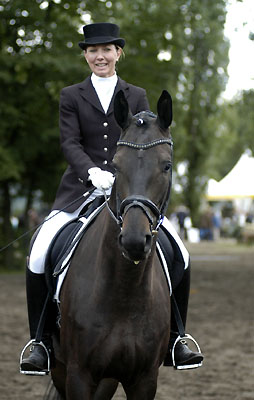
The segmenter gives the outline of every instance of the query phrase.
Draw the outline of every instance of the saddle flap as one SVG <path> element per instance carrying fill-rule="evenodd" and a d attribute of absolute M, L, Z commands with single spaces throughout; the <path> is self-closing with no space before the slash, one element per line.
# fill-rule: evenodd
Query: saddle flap
<path fill-rule="evenodd" d="M 95 199 L 85 210 L 83 215 L 84 209 L 81 212 L 79 216 L 68 222 L 59 230 L 53 239 L 48 249 L 45 261 L 45 272 L 46 280 L 50 294 L 54 297 L 57 283 L 56 277 L 61 270 L 62 265 L 70 254 L 70 259 L 74 253 L 76 247 L 79 242 L 97 216 L 105 206 L 103 195 Z"/>
<path fill-rule="evenodd" d="M 157 240 L 162 252 L 166 262 L 167 267 L 171 282 L 172 289 L 174 290 L 178 285 L 181 281 L 183 277 L 185 264 L 181 252 L 174 239 L 166 229 L 161 225 L 159 229 L 158 236 Z M 157 250 L 157 254 L 161 260 L 158 249 Z"/>

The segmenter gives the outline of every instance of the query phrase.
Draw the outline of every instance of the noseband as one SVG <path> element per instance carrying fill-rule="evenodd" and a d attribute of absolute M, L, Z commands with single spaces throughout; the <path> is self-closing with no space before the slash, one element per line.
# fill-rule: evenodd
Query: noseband
<path fill-rule="evenodd" d="M 148 219 L 152 233 L 156 233 L 158 230 L 160 224 L 161 224 L 163 217 L 160 210 L 158 208 L 152 201 L 147 198 L 143 196 L 137 195 L 133 196 L 129 196 L 122 201 L 120 205 L 120 211 L 118 215 L 119 216 L 122 222 L 129 209 L 133 207 L 140 207 Z M 154 223 L 153 219 L 148 209 L 155 215 L 156 219 L 155 227 L 153 227 Z"/>
<path fill-rule="evenodd" d="M 168 203 L 169 196 L 170 192 L 170 186 L 169 184 L 164 201 L 160 209 L 149 199 L 143 196 L 139 195 L 134 195 L 126 197 L 120 204 L 120 201 L 117 201 L 117 218 L 112 212 L 112 210 L 110 210 L 118 224 L 122 227 L 124 217 L 131 207 L 137 207 L 141 208 L 144 213 L 149 220 L 150 228 L 153 235 L 158 232 L 159 227 L 163 220 L 165 210 Z M 158 139 L 147 143 L 137 143 L 128 141 L 120 140 L 117 142 L 117 146 L 124 146 L 132 148 L 138 150 L 145 150 L 161 144 L 169 144 L 172 148 L 173 144 L 172 139 Z M 150 210 L 156 219 L 155 223 L 152 215 L 151 217 Z"/>

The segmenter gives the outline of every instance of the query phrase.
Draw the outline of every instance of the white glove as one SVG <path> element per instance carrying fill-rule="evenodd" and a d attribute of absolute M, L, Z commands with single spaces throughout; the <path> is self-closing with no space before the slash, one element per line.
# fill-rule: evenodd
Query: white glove
<path fill-rule="evenodd" d="M 93 167 L 88 170 L 89 178 L 88 178 L 97 189 L 102 190 L 106 190 L 112 187 L 115 178 L 111 172 L 105 171 L 97 167 Z"/>

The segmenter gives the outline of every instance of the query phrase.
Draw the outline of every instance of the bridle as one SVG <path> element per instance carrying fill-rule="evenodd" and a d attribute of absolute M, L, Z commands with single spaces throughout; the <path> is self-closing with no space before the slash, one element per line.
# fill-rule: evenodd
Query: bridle
<path fill-rule="evenodd" d="M 157 232 L 159 227 L 162 222 L 163 218 L 163 216 L 161 212 L 157 206 L 149 199 L 143 196 L 139 195 L 138 195 L 129 196 L 126 198 L 121 202 L 118 217 L 121 221 L 122 223 L 125 216 L 126 215 L 130 208 L 137 207 L 141 208 L 144 213 L 146 216 L 149 222 L 151 232 L 154 234 Z M 156 219 L 156 223 L 155 224 L 151 214 L 150 210 Z"/>
<path fill-rule="evenodd" d="M 117 205 L 116 216 L 113 212 L 109 207 L 108 203 L 106 203 L 110 213 L 120 227 L 122 228 L 123 220 L 128 211 L 133 207 L 139 207 L 144 213 L 148 219 L 150 227 L 151 232 L 153 235 L 157 233 L 160 225 L 163 220 L 165 211 L 166 211 L 169 199 L 170 191 L 171 184 L 169 183 L 164 199 L 160 208 L 158 208 L 156 204 L 149 199 L 143 196 L 139 195 L 134 195 L 126 197 L 122 202 L 116 194 L 116 203 Z M 138 143 L 122 140 L 117 141 L 117 146 L 124 146 L 132 148 L 138 150 L 145 150 L 161 144 L 167 144 L 172 147 L 174 142 L 170 139 L 159 139 L 146 143 Z M 151 213 L 154 215 L 155 219 L 152 217 Z"/>

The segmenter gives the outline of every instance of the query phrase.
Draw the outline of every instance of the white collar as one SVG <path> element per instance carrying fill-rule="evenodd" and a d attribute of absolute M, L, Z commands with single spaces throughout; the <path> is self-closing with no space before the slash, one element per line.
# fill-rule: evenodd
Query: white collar
<path fill-rule="evenodd" d="M 97 76 L 93 73 L 92 72 L 91 79 L 92 83 L 94 87 L 95 87 L 99 85 L 111 85 L 115 86 L 117 82 L 118 77 L 117 76 L 116 72 L 110 77 L 105 77 L 107 78 Z"/>
<path fill-rule="evenodd" d="M 93 73 L 91 77 L 91 81 L 94 88 L 98 96 L 105 113 L 107 113 L 108 108 L 110 104 L 118 79 L 116 73 L 112 76 L 107 78 L 99 77 L 97 76 Z"/>

